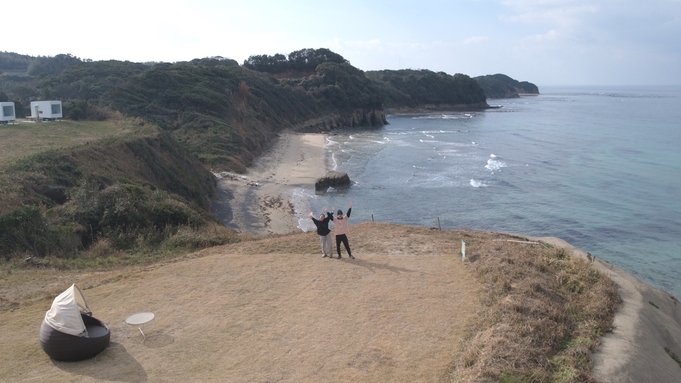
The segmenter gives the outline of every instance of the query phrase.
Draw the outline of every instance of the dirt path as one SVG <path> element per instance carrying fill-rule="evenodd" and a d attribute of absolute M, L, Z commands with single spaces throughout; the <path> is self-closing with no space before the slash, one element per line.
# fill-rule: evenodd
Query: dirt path
<path fill-rule="evenodd" d="M 367 223 L 352 244 L 357 260 L 321 258 L 317 253 L 317 235 L 312 233 L 269 239 L 207 250 L 199 257 L 126 273 L 106 283 L 84 291 L 95 316 L 109 324 L 112 334 L 112 345 L 95 359 L 73 363 L 51 361 L 38 344 L 38 328 L 51 301 L 46 300 L 0 314 L 3 363 L 0 369 L 0 381 L 42 381 L 65 382 L 94 381 L 140 382 L 153 381 L 251 382 L 436 381 L 444 374 L 459 349 L 466 327 L 476 310 L 478 284 L 456 254 L 434 254 L 427 230 L 396 228 L 390 234 Z M 153 311 L 157 317 L 142 329 L 148 334 L 145 344 L 137 329 L 123 323 L 126 316 L 139 311 Z M 374 235 L 396 239 L 391 251 L 376 252 Z M 298 242 L 303 244 L 300 252 L 278 253 L 277 248 L 294 248 Z"/>

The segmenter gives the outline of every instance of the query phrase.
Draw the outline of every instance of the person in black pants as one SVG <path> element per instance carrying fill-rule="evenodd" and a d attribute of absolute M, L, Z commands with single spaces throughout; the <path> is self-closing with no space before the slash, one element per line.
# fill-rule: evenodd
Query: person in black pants
<path fill-rule="evenodd" d="M 341 257 L 341 248 L 340 246 L 342 242 L 345 248 L 348 253 L 349 258 L 353 259 L 355 258 L 352 254 L 349 246 L 349 242 L 347 236 L 349 232 L 348 223 L 351 213 L 353 204 L 350 201 L 348 212 L 347 210 L 347 215 L 344 216 L 342 210 L 339 209 L 336 217 L 331 219 L 334 221 L 334 229 L 336 240 L 336 244 L 338 256 L 339 260 Z M 334 210 L 333 206 L 331 210 Z"/>

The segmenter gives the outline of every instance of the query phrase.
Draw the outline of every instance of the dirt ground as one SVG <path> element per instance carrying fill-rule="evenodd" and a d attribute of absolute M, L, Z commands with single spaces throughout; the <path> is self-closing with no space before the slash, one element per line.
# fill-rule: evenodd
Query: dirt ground
<path fill-rule="evenodd" d="M 214 248 L 171 263 L 149 267 L 100 274 L 106 280 L 96 283 L 94 274 L 73 275 L 74 282 L 95 287 L 83 289 L 95 316 L 108 324 L 111 330 L 111 346 L 94 359 L 78 362 L 55 362 L 40 349 L 38 330 L 52 299 L 43 299 L 0 312 L 1 363 L 0 382 L 78 382 L 101 381 L 132 382 L 182 381 L 221 382 L 340 382 L 437 381 L 444 376 L 460 348 L 469 322 L 477 311 L 479 286 L 454 246 L 451 252 L 445 251 L 446 243 L 438 243 L 429 229 L 362 224 L 352 229 L 361 233 L 350 237 L 356 260 L 322 258 L 318 248 L 318 236 L 312 232 Z M 154 312 L 155 319 L 141 328 L 148 337 L 145 342 L 137 327 L 124 324 L 125 317 L 140 311 Z M 379 243 L 394 243 L 382 252 Z M 71 284 L 64 281 L 62 291 Z M 295 249 L 280 252 L 276 249 Z"/>

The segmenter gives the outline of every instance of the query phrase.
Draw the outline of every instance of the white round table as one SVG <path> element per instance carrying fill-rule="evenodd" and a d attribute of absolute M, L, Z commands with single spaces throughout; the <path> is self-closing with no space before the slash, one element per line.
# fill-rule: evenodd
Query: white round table
<path fill-rule="evenodd" d="M 147 323 L 153 320 L 155 316 L 152 312 L 140 312 L 131 315 L 124 320 L 129 325 L 133 325 L 138 326 L 139 331 L 143 336 L 144 342 L 147 338 L 141 328 L 142 325 Z"/>

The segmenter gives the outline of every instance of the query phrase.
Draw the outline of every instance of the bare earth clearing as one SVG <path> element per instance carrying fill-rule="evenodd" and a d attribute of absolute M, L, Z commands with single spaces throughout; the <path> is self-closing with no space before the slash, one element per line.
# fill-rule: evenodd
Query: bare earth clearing
<path fill-rule="evenodd" d="M 74 275 L 72 280 L 82 286 L 95 316 L 109 324 L 112 334 L 112 345 L 95 359 L 73 363 L 52 361 L 41 349 L 38 340 L 38 328 L 52 301 L 47 299 L 0 312 L 0 336 L 3 340 L 0 381 L 111 381 L 134 382 L 157 381 L 296 382 L 347 381 L 436 381 L 445 376 L 466 335 L 466 328 L 477 309 L 479 285 L 457 252 L 457 243 L 449 236 L 435 236 L 429 229 L 367 224 L 354 226 L 353 249 L 358 259 L 327 259 L 317 254 L 318 236 L 313 233 L 271 238 L 211 249 L 175 262 L 142 269 L 95 275 Z M 155 320 L 142 328 L 148 336 L 144 344 L 138 329 L 123 323 L 126 316 L 139 311 L 153 311 L 156 315 Z M 385 249 L 375 245 L 378 238 L 392 245 Z M 25 285 L 37 283 L 23 276 Z M 436 250 L 444 248 L 453 249 L 446 254 Z M 65 289 L 70 284 L 62 282 L 60 289 Z M 291 253 L 277 249 L 295 249 Z"/>

